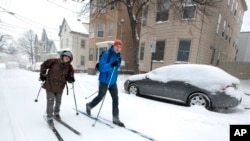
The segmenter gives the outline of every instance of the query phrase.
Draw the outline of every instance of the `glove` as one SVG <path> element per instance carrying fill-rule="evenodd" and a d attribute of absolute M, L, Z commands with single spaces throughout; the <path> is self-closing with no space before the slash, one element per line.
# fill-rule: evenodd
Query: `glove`
<path fill-rule="evenodd" d="M 69 77 L 68 79 L 68 83 L 74 83 L 75 81 L 74 77 Z"/>
<path fill-rule="evenodd" d="M 116 59 L 112 64 L 111 62 L 111 67 L 114 67 L 118 65 L 118 59 Z"/>
<path fill-rule="evenodd" d="M 40 74 L 40 76 L 39 80 L 44 81 L 46 80 L 46 75 Z"/>

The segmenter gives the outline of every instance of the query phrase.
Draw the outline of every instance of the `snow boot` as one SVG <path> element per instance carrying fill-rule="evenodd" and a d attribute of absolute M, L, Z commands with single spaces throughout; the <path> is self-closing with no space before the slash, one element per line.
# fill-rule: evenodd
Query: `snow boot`
<path fill-rule="evenodd" d="M 59 114 L 55 114 L 54 117 L 56 120 L 61 120 L 61 118 Z"/>
<path fill-rule="evenodd" d="M 113 123 L 121 127 L 125 127 L 124 123 L 119 120 L 119 118 L 113 118 Z"/>
<path fill-rule="evenodd" d="M 47 119 L 47 123 L 48 123 L 50 127 L 54 127 L 54 124 L 53 119 Z"/>
<path fill-rule="evenodd" d="M 91 115 L 91 106 L 90 108 L 89 103 L 87 103 L 86 106 L 86 112 L 90 117 Z"/>

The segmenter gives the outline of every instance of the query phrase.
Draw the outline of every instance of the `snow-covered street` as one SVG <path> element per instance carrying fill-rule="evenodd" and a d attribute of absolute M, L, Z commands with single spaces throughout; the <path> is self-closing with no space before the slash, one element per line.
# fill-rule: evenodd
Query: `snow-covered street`
<path fill-rule="evenodd" d="M 241 105 L 235 108 L 220 112 L 212 112 L 200 107 L 189 107 L 157 101 L 128 94 L 124 92 L 123 84 L 128 75 L 120 75 L 118 79 L 120 118 L 128 128 L 136 130 L 143 134 L 153 138 L 159 141 L 212 141 L 229 141 L 229 126 L 233 124 L 250 124 L 250 110 L 244 110 L 245 107 L 250 108 L 250 95 L 245 95 L 250 93 L 250 80 L 241 80 L 240 89 L 245 93 Z M 4 65 L 0 65 L 0 72 L 0 141 L 57 141 L 57 139 L 50 129 L 44 119 L 46 105 L 45 90 L 41 90 L 37 103 L 34 101 L 42 84 L 38 80 L 39 76 L 39 72 L 33 72 L 21 69 L 5 69 Z M 55 125 L 65 141 L 81 141 L 85 140 L 90 141 L 145 141 L 149 139 L 122 128 L 116 127 L 112 129 L 105 125 L 97 122 L 95 127 L 91 127 L 95 121 L 81 114 L 76 115 L 73 91 L 71 83 L 69 86 L 69 96 L 65 88 L 61 108 L 61 116 L 63 120 L 82 133 L 81 137 L 75 134 L 55 121 Z M 97 76 L 89 75 L 85 73 L 75 74 L 76 81 L 74 85 L 77 107 L 80 110 L 85 111 L 85 104 L 94 98 L 94 96 L 88 99 L 84 99 L 98 90 L 98 83 Z M 99 117 L 112 120 L 112 108 L 110 96 L 108 92 Z M 99 110 L 101 103 L 92 110 L 92 115 L 96 116 Z"/>

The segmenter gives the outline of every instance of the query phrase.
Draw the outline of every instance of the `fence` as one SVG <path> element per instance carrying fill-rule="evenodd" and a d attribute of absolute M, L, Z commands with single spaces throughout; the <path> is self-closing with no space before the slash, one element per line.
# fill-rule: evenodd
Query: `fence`
<path fill-rule="evenodd" d="M 247 80 L 250 79 L 250 62 L 220 62 L 219 66 L 218 67 L 224 70 L 234 76 L 238 78 L 243 80 Z"/>

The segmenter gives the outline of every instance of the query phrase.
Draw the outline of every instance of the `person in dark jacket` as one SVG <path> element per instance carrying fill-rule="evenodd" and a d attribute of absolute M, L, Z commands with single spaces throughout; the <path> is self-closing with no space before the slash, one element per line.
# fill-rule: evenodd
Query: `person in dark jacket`
<path fill-rule="evenodd" d="M 108 51 L 104 52 L 100 59 L 99 64 L 99 72 L 100 70 L 99 79 L 99 88 L 98 95 L 90 102 L 86 104 L 86 111 L 88 115 L 91 115 L 91 109 L 95 107 L 95 106 L 103 99 L 108 89 L 110 93 L 112 98 L 112 107 L 113 123 L 119 125 L 117 126 L 125 127 L 124 123 L 121 122 L 119 118 L 118 98 L 118 92 L 117 83 L 116 85 L 118 74 L 118 70 L 121 64 L 121 58 L 120 54 L 123 43 L 119 40 L 115 40 L 113 44 L 109 49 Z"/>
<path fill-rule="evenodd" d="M 46 107 L 47 119 L 48 123 L 53 125 L 53 117 L 58 119 L 60 120 L 61 119 L 59 114 L 63 90 L 64 89 L 67 82 L 71 83 L 75 82 L 74 75 L 74 70 L 71 64 L 73 57 L 72 53 L 69 51 L 63 51 L 60 56 L 60 58 L 49 59 L 45 61 L 41 64 L 40 71 L 40 79 L 41 81 L 45 81 L 42 87 L 46 90 L 47 98 L 47 109 Z"/>

